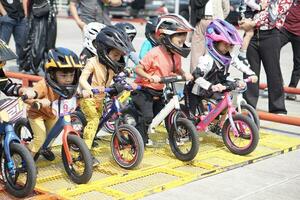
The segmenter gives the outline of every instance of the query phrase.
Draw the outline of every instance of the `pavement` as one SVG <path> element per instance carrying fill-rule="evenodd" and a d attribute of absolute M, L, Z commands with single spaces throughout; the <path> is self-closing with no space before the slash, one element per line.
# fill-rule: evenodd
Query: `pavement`
<path fill-rule="evenodd" d="M 275 200 L 279 199 L 292 200 L 300 200 L 300 150 L 296 150 L 279 156 L 269 158 L 265 160 L 216 175 L 193 182 L 173 189 L 148 196 L 143 199 L 219 199 L 226 200 L 232 199 L 236 200 L 269 199 Z M 68 48 L 79 54 L 82 48 L 82 35 L 74 20 L 66 18 L 58 18 L 58 30 L 56 46 L 60 46 Z M 300 127 L 264 121 L 261 121 L 261 128 L 275 134 L 284 134 L 293 137 L 300 138 Z M 292 49 L 290 43 L 282 48 L 280 61 L 285 85 L 289 82 L 293 64 L 292 57 Z M 300 97 L 298 94 L 297 101 L 285 101 L 289 116 L 299 116 L 300 110 Z M 133 43 L 138 53 L 142 44 L 145 39 L 144 34 L 144 25 L 135 23 L 138 33 Z M 258 110 L 267 110 L 268 98 L 260 98 L 258 104 Z M 15 62 L 10 61 L 5 69 L 11 71 L 18 71 Z M 189 58 L 183 60 L 183 69 L 189 72 Z M 231 71 L 232 77 L 241 77 L 242 74 L 233 69 Z M 260 78 L 262 82 L 266 82 L 264 70 L 261 70 Z M 14 44 L 12 39 L 9 45 L 14 50 Z"/>

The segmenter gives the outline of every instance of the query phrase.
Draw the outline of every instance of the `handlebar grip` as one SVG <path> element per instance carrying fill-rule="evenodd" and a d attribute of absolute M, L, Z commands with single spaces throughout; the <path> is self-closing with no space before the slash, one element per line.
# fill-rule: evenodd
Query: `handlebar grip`
<path fill-rule="evenodd" d="M 41 103 L 36 101 L 35 103 L 34 101 L 31 107 L 34 109 L 39 110 L 42 108 L 42 104 Z"/>
<path fill-rule="evenodd" d="M 28 96 L 26 95 L 22 95 L 21 98 L 23 101 L 27 100 L 28 98 Z"/>

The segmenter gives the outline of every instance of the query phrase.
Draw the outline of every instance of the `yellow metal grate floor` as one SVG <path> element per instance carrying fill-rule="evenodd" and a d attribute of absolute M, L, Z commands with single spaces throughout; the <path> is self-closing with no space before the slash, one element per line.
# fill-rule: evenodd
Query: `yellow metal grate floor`
<path fill-rule="evenodd" d="M 190 162 L 181 162 L 174 157 L 169 147 L 165 142 L 166 136 L 164 129 L 160 127 L 155 134 L 149 136 L 155 143 L 155 148 L 147 148 L 142 163 L 137 169 L 131 170 L 125 170 L 119 167 L 113 160 L 109 146 L 109 138 L 99 141 L 100 147 L 92 152 L 102 163 L 95 168 L 91 181 L 87 184 L 81 185 L 77 185 L 71 182 L 64 171 L 61 161 L 58 156 L 51 164 L 47 161 L 40 159 L 38 163 L 38 172 L 37 189 L 54 193 L 67 199 L 93 200 L 98 199 L 137 199 L 153 193 L 180 186 L 189 182 L 209 176 L 231 169 L 258 161 L 273 156 L 297 149 L 300 145 L 300 138 L 291 137 L 280 135 L 260 132 L 260 140 L 257 149 L 249 155 L 245 156 L 240 156 L 230 153 L 224 145 L 222 139 L 212 134 L 200 134 L 200 148 L 199 152 L 194 160 Z M 57 148 L 56 156 L 60 154 L 60 148 Z"/>

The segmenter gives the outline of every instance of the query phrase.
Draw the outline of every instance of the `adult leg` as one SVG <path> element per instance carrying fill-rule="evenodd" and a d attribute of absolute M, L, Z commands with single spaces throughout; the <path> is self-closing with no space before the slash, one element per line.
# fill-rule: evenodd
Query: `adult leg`
<path fill-rule="evenodd" d="M 14 23 L 14 19 L 10 18 L 7 14 L 6 16 L 2 16 L 1 19 L 1 24 L 0 39 L 4 41 L 7 45 L 9 42 L 10 38 L 13 31 L 13 27 L 15 22 Z"/>
<path fill-rule="evenodd" d="M 250 67 L 255 73 L 258 77 L 258 82 L 256 83 L 251 83 L 247 84 L 247 90 L 244 94 L 244 98 L 246 99 L 247 103 L 251 105 L 252 107 L 256 108 L 258 100 L 259 94 L 259 81 L 261 65 L 261 58 L 259 54 L 259 48 L 258 43 L 259 45 L 259 39 L 257 34 L 255 34 L 252 38 L 248 47 L 247 52 L 247 58 L 249 62 L 250 66 Z"/>
<path fill-rule="evenodd" d="M 260 35 L 261 40 L 260 41 L 260 47 L 259 52 L 261 56 L 264 68 L 266 73 L 268 89 L 269 99 L 269 112 L 274 113 L 281 113 L 286 114 L 287 112 L 285 106 L 285 96 L 283 88 L 283 80 L 281 71 L 280 66 L 280 49 L 281 45 L 280 36 L 279 30 L 274 29 L 271 31 L 261 32 Z"/>
<path fill-rule="evenodd" d="M 25 18 L 21 19 L 23 20 L 18 21 L 18 22 L 14 28 L 13 31 L 14 41 L 15 39 L 16 52 L 18 56 L 18 61 L 17 61 L 19 64 L 19 59 L 21 56 L 23 46 L 24 48 L 25 40 L 25 36 L 24 34 L 27 30 L 26 26 L 27 27 Z"/>
<path fill-rule="evenodd" d="M 293 35 L 291 39 L 292 46 L 293 52 L 293 59 L 294 65 L 292 73 L 291 80 L 289 84 L 289 87 L 297 87 L 300 77 L 300 36 Z"/>
<path fill-rule="evenodd" d="M 192 36 L 191 47 L 191 59 L 190 72 L 194 71 L 198 63 L 199 57 L 204 55 L 206 51 L 205 46 L 205 37 L 204 37 L 206 29 L 211 20 L 207 20 L 203 19 L 201 21 L 197 23 L 196 28 Z"/>

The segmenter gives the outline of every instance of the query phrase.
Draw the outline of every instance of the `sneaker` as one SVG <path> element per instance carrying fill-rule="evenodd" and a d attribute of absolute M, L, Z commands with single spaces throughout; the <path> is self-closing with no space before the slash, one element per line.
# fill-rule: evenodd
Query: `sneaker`
<path fill-rule="evenodd" d="M 55 160 L 55 156 L 53 152 L 49 149 L 45 149 L 45 151 L 44 149 L 42 153 L 41 153 L 46 160 L 51 161 Z"/>
<path fill-rule="evenodd" d="M 152 140 L 150 139 L 149 138 L 146 144 L 147 147 L 152 147 L 154 145 Z"/>
<path fill-rule="evenodd" d="M 287 100 L 295 101 L 296 99 L 296 95 L 294 94 L 287 94 L 286 97 Z"/>
<path fill-rule="evenodd" d="M 100 162 L 97 158 L 93 157 L 92 156 L 92 161 L 93 167 L 94 167 L 100 164 Z"/>

